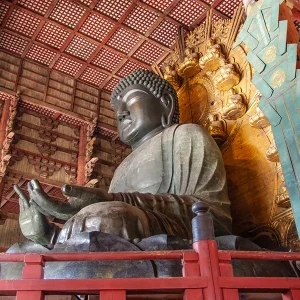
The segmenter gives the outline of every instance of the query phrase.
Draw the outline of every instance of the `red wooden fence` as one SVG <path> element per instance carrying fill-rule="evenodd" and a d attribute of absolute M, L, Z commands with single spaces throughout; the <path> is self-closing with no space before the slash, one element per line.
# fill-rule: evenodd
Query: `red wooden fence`
<path fill-rule="evenodd" d="M 275 292 L 282 293 L 284 300 L 300 300 L 300 278 L 234 277 L 231 265 L 231 259 L 272 260 L 279 260 L 283 261 L 300 260 L 300 253 L 229 251 L 218 250 L 215 240 L 200 240 L 193 244 L 194 251 L 131 252 L 95 253 L 64 253 L 30 254 L 0 254 L 0 262 L 24 262 L 22 280 L 0 280 L 0 295 L 17 295 L 17 300 L 35 300 L 44 299 L 44 294 L 100 294 L 101 300 L 125 300 L 127 292 L 146 293 L 159 293 L 163 294 L 180 292 L 184 291 L 184 300 L 239 299 L 238 292 Z M 46 261 L 85 261 L 108 260 L 148 260 L 152 259 L 181 259 L 183 268 L 182 277 L 166 278 L 131 278 L 109 279 L 43 279 L 43 266 Z"/>
<path fill-rule="evenodd" d="M 140 252 L 76 253 L 18 254 L 0 254 L 0 262 L 25 262 L 21 280 L 0 280 L 0 295 L 16 295 L 18 300 L 43 300 L 45 294 L 64 294 L 91 295 L 96 294 L 100 295 L 100 300 L 125 300 L 127 294 L 166 294 L 183 293 L 183 300 L 235 300 L 239 299 L 239 292 L 281 293 L 283 300 L 300 300 L 300 278 L 234 277 L 231 263 L 232 259 L 300 261 L 300 253 L 259 252 L 239 251 L 226 251 L 218 250 L 214 238 L 212 221 L 207 213 L 208 207 L 202 203 L 197 203 L 194 210 L 197 215 L 192 222 L 194 242 L 192 251 L 181 250 L 177 251 Z M 180 259 L 182 263 L 182 277 L 164 278 L 130 278 L 108 279 L 43 279 L 43 266 L 46 261 L 74 261 L 125 260 L 161 260 L 163 259 Z"/>

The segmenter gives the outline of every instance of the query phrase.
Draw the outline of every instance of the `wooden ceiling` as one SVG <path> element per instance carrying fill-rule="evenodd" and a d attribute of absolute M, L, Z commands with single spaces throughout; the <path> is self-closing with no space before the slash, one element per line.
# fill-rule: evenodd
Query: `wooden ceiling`
<path fill-rule="evenodd" d="M 188 31 L 204 21 L 208 9 L 213 8 L 214 20 L 231 17 L 235 8 L 239 5 L 240 0 L 140 0 L 19 0 L 1 0 L 0 7 L 0 19 L 1 23 L 0 36 L 0 48 L 26 60 L 30 60 L 54 70 L 62 72 L 79 80 L 96 86 L 110 93 L 118 80 L 138 68 L 144 68 L 149 69 L 154 62 L 160 64 L 174 45 L 178 27 L 181 26 Z"/>

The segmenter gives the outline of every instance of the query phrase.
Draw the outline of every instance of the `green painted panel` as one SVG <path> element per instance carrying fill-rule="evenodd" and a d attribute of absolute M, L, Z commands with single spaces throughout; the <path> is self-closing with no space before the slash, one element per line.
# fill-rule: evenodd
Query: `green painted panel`
<path fill-rule="evenodd" d="M 271 104 L 267 102 L 265 98 L 261 98 L 259 105 L 260 109 L 264 112 L 265 115 L 269 120 L 272 126 L 276 126 L 280 124 L 282 118 L 281 117 Z"/>
<path fill-rule="evenodd" d="M 287 64 L 287 81 L 291 81 L 296 78 L 296 73 L 297 55 L 297 45 L 295 44 L 290 44 L 288 45 L 287 46 L 288 59 Z"/>
<path fill-rule="evenodd" d="M 265 21 L 264 19 L 261 11 L 259 11 L 256 16 L 257 28 L 259 35 L 261 38 L 261 40 L 264 44 L 266 47 L 270 42 L 271 41 L 270 38 L 269 33 L 266 26 Z"/>
<path fill-rule="evenodd" d="M 262 94 L 265 98 L 268 98 L 272 96 L 273 90 L 268 84 L 268 83 L 259 76 L 256 74 L 255 74 L 252 79 L 252 81 L 257 88 Z"/>
<path fill-rule="evenodd" d="M 294 131 L 292 125 L 288 116 L 289 111 L 286 111 L 286 108 L 283 97 L 278 97 L 276 100 L 276 104 L 277 110 L 282 118 L 280 125 L 281 124 L 283 132 L 283 135 L 285 139 L 287 150 L 291 159 L 293 163 L 293 169 L 296 177 L 296 181 L 300 181 L 300 155 L 297 143 L 295 138 Z"/>
<path fill-rule="evenodd" d="M 292 124 L 293 131 L 296 138 L 297 145 L 298 149 L 298 151 L 300 151 L 299 147 L 300 141 L 300 121 L 299 112 L 297 111 L 295 98 L 295 88 L 294 90 L 290 90 L 286 93 L 283 95 L 286 108 L 286 111 L 287 109 L 289 115 L 290 121 Z"/>
<path fill-rule="evenodd" d="M 279 24 L 279 37 L 277 50 L 277 54 L 280 55 L 284 54 L 286 51 L 287 46 L 286 42 L 287 36 L 287 26 L 288 24 L 286 20 L 284 21 L 280 21 Z"/>
<path fill-rule="evenodd" d="M 238 37 L 237 43 L 243 41 L 250 49 L 247 58 L 250 63 L 257 71 L 253 77 L 252 81 L 262 94 L 263 96 L 260 101 L 259 106 L 270 121 L 281 164 L 295 219 L 298 232 L 300 234 L 300 121 L 300 70 L 296 70 L 297 56 L 297 45 L 287 45 L 287 20 L 279 21 L 279 6 L 284 0 L 260 0 L 254 4 L 250 14 L 247 18 L 246 23 Z M 274 49 L 276 49 L 276 55 L 274 55 Z"/>
<path fill-rule="evenodd" d="M 265 68 L 266 64 L 256 55 L 252 52 L 249 52 L 247 56 L 247 59 L 250 64 L 255 68 L 256 72 L 261 73 Z"/>

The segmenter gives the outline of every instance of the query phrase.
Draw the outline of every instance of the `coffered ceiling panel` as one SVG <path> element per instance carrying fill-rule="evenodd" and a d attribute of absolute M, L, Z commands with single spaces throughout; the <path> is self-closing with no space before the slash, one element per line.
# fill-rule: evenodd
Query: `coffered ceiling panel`
<path fill-rule="evenodd" d="M 2 0 L 0 4 L 0 48 L 25 60 L 29 60 L 64 73 L 76 79 L 110 92 L 121 77 L 125 76 L 137 68 L 150 69 L 154 62 L 160 64 L 174 45 L 179 26 L 188 31 L 204 21 L 208 9 L 212 8 L 214 12 L 214 19 L 231 17 L 235 8 L 240 4 L 240 0 L 147 0 L 16 0 L 12 1 Z"/>

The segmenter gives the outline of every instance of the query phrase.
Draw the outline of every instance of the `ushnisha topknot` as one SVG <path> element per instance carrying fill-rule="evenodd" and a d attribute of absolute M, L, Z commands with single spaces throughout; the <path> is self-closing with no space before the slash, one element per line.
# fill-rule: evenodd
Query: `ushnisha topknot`
<path fill-rule="evenodd" d="M 155 97 L 159 99 L 162 95 L 164 91 L 170 92 L 175 101 L 175 111 L 173 116 L 172 123 L 179 123 L 179 109 L 177 93 L 172 86 L 168 81 L 160 77 L 154 73 L 148 70 L 143 69 L 139 69 L 134 71 L 126 77 L 120 80 L 118 84 L 115 87 L 112 93 L 111 98 L 111 104 L 113 108 L 115 108 L 115 104 L 118 100 L 117 98 L 120 93 L 125 89 L 131 85 L 136 84 L 140 84 L 147 88 Z"/>

